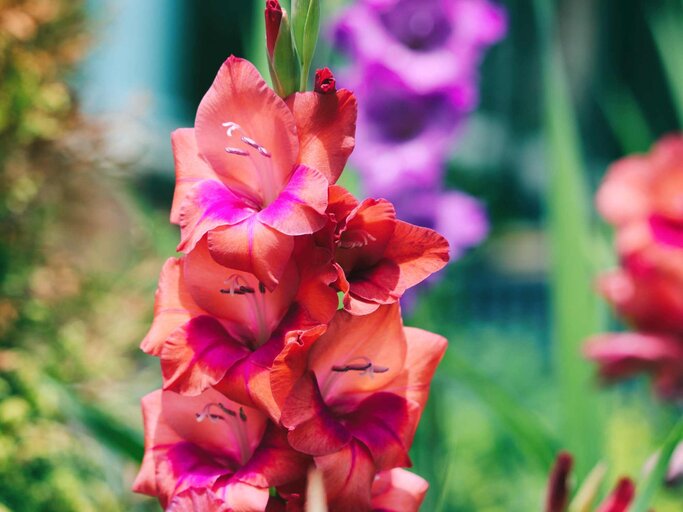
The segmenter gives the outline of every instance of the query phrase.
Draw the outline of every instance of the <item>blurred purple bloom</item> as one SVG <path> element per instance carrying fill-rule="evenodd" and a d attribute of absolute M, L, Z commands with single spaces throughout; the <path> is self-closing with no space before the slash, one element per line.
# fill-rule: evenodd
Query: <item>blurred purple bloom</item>
<path fill-rule="evenodd" d="M 445 235 L 451 245 L 452 261 L 462 254 L 465 249 L 479 243 L 488 233 L 488 224 L 484 208 L 478 201 L 460 192 L 444 190 L 444 170 L 458 133 L 469 114 L 478 104 L 478 68 L 485 50 L 504 35 L 506 28 L 505 10 L 487 0 L 358 0 L 342 13 L 335 24 L 334 34 L 336 46 L 350 57 L 350 66 L 339 78 L 357 94 L 360 108 L 357 129 L 357 143 L 353 161 L 362 178 L 365 193 L 386 198 L 394 203 L 400 216 L 409 222 L 436 229 Z"/>
<path fill-rule="evenodd" d="M 477 68 L 483 52 L 489 46 L 502 38 L 506 29 L 506 18 L 504 10 L 486 0 L 358 0 L 354 5 L 343 13 L 336 26 L 335 36 L 338 47 L 362 66 L 368 64 L 380 64 L 402 76 L 417 91 L 430 93 L 434 88 L 457 86 L 466 88 L 470 95 L 470 108 L 476 104 L 477 90 L 476 82 Z"/>

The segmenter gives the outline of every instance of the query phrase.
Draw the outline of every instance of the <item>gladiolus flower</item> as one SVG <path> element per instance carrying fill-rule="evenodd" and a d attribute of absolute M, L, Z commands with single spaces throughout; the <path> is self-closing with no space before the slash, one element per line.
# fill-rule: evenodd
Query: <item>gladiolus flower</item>
<path fill-rule="evenodd" d="M 597 195 L 598 210 L 616 229 L 617 248 L 621 261 L 621 268 L 606 274 L 599 281 L 599 290 L 622 317 L 638 332 L 600 335 L 589 340 L 585 351 L 588 357 L 599 362 L 603 377 L 613 380 L 642 372 L 652 373 L 657 391 L 665 398 L 676 399 L 683 397 L 683 245 L 681 236 L 683 223 L 683 136 L 670 136 L 659 142 L 648 155 L 628 157 L 614 164 L 610 169 Z"/>
<path fill-rule="evenodd" d="M 172 137 L 176 165 L 177 183 L 171 219 L 181 225 L 181 240 L 178 250 L 188 253 L 207 235 L 210 253 L 216 261 L 227 267 L 254 274 L 270 291 L 276 286 L 284 272 L 294 247 L 294 236 L 312 234 L 324 226 L 327 201 L 327 185 L 336 182 L 353 147 L 356 111 L 355 100 L 347 90 L 328 96 L 311 92 L 292 95 L 286 103 L 269 89 L 255 68 L 246 61 L 232 57 L 225 62 L 199 107 L 194 129 L 177 130 Z"/>
<path fill-rule="evenodd" d="M 161 272 L 153 325 L 141 346 L 144 351 L 160 357 L 165 389 L 192 395 L 199 394 L 210 386 L 240 383 L 239 389 L 249 389 L 257 384 L 259 376 L 278 353 L 283 343 L 283 335 L 290 328 L 304 329 L 326 324 L 332 318 L 337 306 L 337 295 L 329 285 L 336 277 L 324 250 L 316 250 L 303 240 L 299 240 L 296 254 L 305 253 L 305 261 L 301 255 L 291 260 L 278 286 L 271 292 L 252 275 L 221 266 L 210 257 L 205 239 L 186 257 L 169 259 Z M 252 393 L 243 392 L 232 399 L 242 399 L 246 405 L 259 405 L 273 412 L 268 388 L 258 393 L 255 388 Z"/>
<path fill-rule="evenodd" d="M 143 415 L 145 423 L 145 456 L 134 486 L 135 491 L 158 497 L 163 507 L 171 504 L 170 510 L 188 510 L 189 504 L 195 502 L 224 504 L 229 510 L 248 512 L 265 509 L 269 496 L 269 487 L 286 484 L 304 476 L 309 459 L 290 448 L 281 432 L 259 411 L 241 406 L 228 400 L 221 394 L 210 390 L 196 397 L 187 397 L 168 392 L 156 391 L 143 398 Z"/>
<path fill-rule="evenodd" d="M 448 261 L 448 242 L 435 231 L 405 223 L 397 219 L 393 205 L 385 200 L 368 199 L 360 203 L 343 188 L 336 186 L 330 188 L 328 214 L 334 223 L 333 244 L 339 272 L 339 288 L 344 294 L 344 306 L 347 311 L 356 314 L 368 314 L 383 304 L 392 304 L 398 301 L 405 291 L 445 266 Z"/>
<path fill-rule="evenodd" d="M 398 305 L 381 307 L 371 314 L 358 317 L 342 311 L 335 316 L 324 335 L 316 340 L 290 341 L 274 363 L 271 379 L 274 397 L 282 406 L 281 422 L 289 430 L 288 441 L 295 449 L 313 456 L 316 464 L 323 472 L 328 498 L 333 510 L 361 510 L 370 508 L 372 478 L 377 472 L 411 464 L 407 452 L 426 401 L 432 375 L 446 348 L 446 341 L 439 336 L 416 329 L 402 327 Z"/>
<path fill-rule="evenodd" d="M 418 511 L 428 486 L 424 480 L 398 468 L 410 465 L 408 454 L 429 390 L 430 381 L 447 345 L 445 338 L 402 325 L 398 300 L 404 292 L 447 264 L 449 244 L 436 232 L 399 221 L 390 202 L 372 199 L 360 202 L 335 184 L 354 146 L 356 106 L 352 93 L 337 89 L 334 77 L 327 67 L 317 73 L 315 91 L 285 96 L 283 83 L 275 84 L 281 98 L 268 88 L 251 63 L 232 57 L 225 62 L 199 107 L 194 129 L 179 129 L 172 134 L 177 180 L 170 221 L 180 225 L 182 258 L 169 258 L 162 270 L 156 297 L 154 321 L 140 348 L 160 359 L 164 388 L 144 397 L 145 456 L 134 490 L 156 496 L 167 511 L 303 511 L 308 497 L 307 488 L 318 490 L 317 501 L 332 510 Z M 288 55 L 283 45 L 293 41 L 286 14 L 275 0 L 266 3 L 266 35 L 272 78 L 285 77 L 286 57 L 277 69 L 276 56 Z M 306 41 L 309 54 L 317 32 L 318 3 L 295 14 L 295 36 Z M 345 310 L 338 311 L 338 291 L 343 291 Z"/>

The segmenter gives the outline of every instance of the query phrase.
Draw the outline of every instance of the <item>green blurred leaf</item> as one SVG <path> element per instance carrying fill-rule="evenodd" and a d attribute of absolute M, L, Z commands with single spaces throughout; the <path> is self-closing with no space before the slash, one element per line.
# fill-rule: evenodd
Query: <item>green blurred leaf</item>
<path fill-rule="evenodd" d="M 533 463 L 540 472 L 545 473 L 551 466 L 559 447 L 557 442 L 533 413 L 519 406 L 515 398 L 495 382 L 479 372 L 474 368 L 463 358 L 454 351 L 450 351 L 448 358 L 451 370 L 454 378 L 468 387 L 493 411 L 506 426 L 524 455 Z"/>
<path fill-rule="evenodd" d="M 661 4 L 659 10 L 652 10 L 647 17 L 668 81 L 679 122 L 683 127 L 683 65 L 681 58 L 683 51 L 683 6 L 680 2 L 673 2 L 669 1 Z"/>
<path fill-rule="evenodd" d="M 134 462 L 139 463 L 142 459 L 144 452 L 144 442 L 142 433 L 122 423 L 118 418 L 99 406 L 85 401 L 72 390 L 55 380 L 49 379 L 49 386 L 57 391 L 61 407 L 67 416 L 76 420 L 86 427 L 95 439 L 118 455 L 129 459 Z"/>
<path fill-rule="evenodd" d="M 592 198 L 584 176 L 579 131 L 572 104 L 560 46 L 555 37 L 552 3 L 542 0 L 536 0 L 535 5 L 542 45 L 542 73 L 545 134 L 550 177 L 546 201 L 547 224 L 551 251 L 551 291 L 555 369 L 557 373 L 560 390 L 558 399 L 562 410 L 562 438 L 566 447 L 576 456 L 578 477 L 582 479 L 599 459 L 603 448 L 602 408 L 593 385 L 592 367 L 581 357 L 581 346 L 587 337 L 603 330 L 603 318 L 601 304 L 593 288 L 593 280 L 597 272 L 594 263 L 595 248 L 591 226 L 591 210 Z"/>
<path fill-rule="evenodd" d="M 625 87 L 616 87 L 611 89 L 610 94 L 600 102 L 604 115 L 624 153 L 629 154 L 643 152 L 649 149 L 654 139 L 651 129 L 639 104 L 632 92 Z"/>

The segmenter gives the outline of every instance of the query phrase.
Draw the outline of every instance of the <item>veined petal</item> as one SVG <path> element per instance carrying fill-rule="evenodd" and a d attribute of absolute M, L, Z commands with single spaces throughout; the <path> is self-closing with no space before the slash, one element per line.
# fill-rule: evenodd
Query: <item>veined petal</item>
<path fill-rule="evenodd" d="M 433 273 L 443 268 L 449 260 L 449 248 L 446 239 L 433 230 L 412 225 L 398 220 L 391 240 L 387 247 L 384 257 L 398 265 L 400 272 L 400 277 L 395 289 L 402 294 L 406 289 L 419 283 Z"/>
<path fill-rule="evenodd" d="M 382 259 L 369 269 L 361 271 L 354 271 L 349 282 L 349 297 L 345 299 L 345 309 L 354 314 L 367 314 L 375 310 L 379 304 L 391 304 L 395 302 L 401 297 L 404 290 L 400 287 L 401 270 L 398 264 L 388 259 Z"/>
<path fill-rule="evenodd" d="M 326 330 L 326 325 L 321 325 L 307 331 L 289 331 L 284 338 L 284 345 L 275 359 L 270 371 L 271 388 L 276 402 L 283 407 L 294 385 L 306 372 L 309 351 L 312 345 Z"/>
<path fill-rule="evenodd" d="M 350 433 L 329 411 L 320 393 L 314 373 L 307 373 L 295 384 L 288 397 L 282 410 L 281 423 L 289 429 L 288 438 L 289 444 L 298 451 L 312 455 L 324 455 L 337 452 L 349 443 L 352 438 Z"/>
<path fill-rule="evenodd" d="M 326 402 L 330 405 L 337 399 L 348 401 L 353 395 L 382 390 L 394 380 L 403 371 L 406 354 L 406 341 L 398 304 L 383 306 L 373 313 L 365 316 L 353 316 L 344 311 L 337 312 L 324 335 L 314 343 L 310 351 L 309 368 L 316 373 L 319 385 Z M 344 371 L 347 366 L 352 369 Z"/>
<path fill-rule="evenodd" d="M 361 442 L 353 441 L 343 449 L 332 454 L 315 458 L 316 466 L 322 471 L 330 512 L 362 511 L 371 510 L 371 489 L 376 469 L 368 449 Z"/>
<path fill-rule="evenodd" d="M 252 217 L 234 226 L 226 226 L 213 230 L 208 237 L 209 250 L 213 258 L 221 265 L 254 274 L 269 290 L 273 290 L 279 282 L 287 266 L 293 250 L 294 242 L 292 238 L 262 223 L 256 217 Z"/>
<path fill-rule="evenodd" d="M 238 471 L 234 478 L 239 481 L 260 487 L 269 487 L 285 485 L 305 478 L 308 468 L 312 463 L 312 458 L 296 451 L 288 444 L 286 431 L 272 423 L 270 423 L 259 446 L 248 463 Z"/>
<path fill-rule="evenodd" d="M 210 231 L 221 226 L 230 226 L 238 224 L 251 217 L 256 213 L 255 209 L 227 188 L 221 182 L 213 180 L 205 180 L 194 185 L 188 193 L 180 208 L 179 219 L 181 230 L 181 241 L 177 248 L 178 251 L 187 253 L 194 249 L 195 245 Z"/>
<path fill-rule="evenodd" d="M 370 268 L 381 260 L 393 235 L 396 224 L 396 214 L 393 205 L 388 201 L 381 199 L 366 199 L 353 211 L 346 218 L 343 230 L 340 234 L 339 244 L 336 253 L 336 259 L 347 274 L 347 279 L 352 280 L 354 271 L 360 271 Z"/>
<path fill-rule="evenodd" d="M 202 510 L 217 512 L 232 512 L 226 503 L 215 494 L 208 489 L 203 488 L 197 489 L 188 489 L 175 496 L 171 501 L 166 512 L 194 512 Z"/>
<path fill-rule="evenodd" d="M 170 216 L 171 223 L 180 224 L 180 206 L 193 186 L 202 180 L 216 180 L 220 179 L 208 163 L 199 154 L 195 136 L 195 130 L 191 128 L 182 128 L 174 131 L 171 136 L 172 146 L 175 164 L 176 182 Z"/>
<path fill-rule="evenodd" d="M 252 274 L 221 265 L 211 256 L 206 237 L 185 257 L 183 266 L 185 286 L 195 301 L 204 311 L 218 318 L 232 336 L 253 347 L 266 342 L 286 314 L 295 298 L 300 280 L 297 265 L 293 262 L 287 265 L 280 279 L 280 284 L 271 291 L 260 287 L 258 278 Z M 239 290 L 241 286 L 247 287 L 246 293 Z"/>
<path fill-rule="evenodd" d="M 337 181 L 355 145 L 355 135 L 357 112 L 357 103 L 353 94 L 347 90 L 340 90 L 333 94 L 320 94 L 313 92 L 296 93 L 288 97 L 286 101 L 294 115 L 300 142 L 300 148 L 298 162 L 314 168 L 321 172 L 332 185 Z"/>
<path fill-rule="evenodd" d="M 410 410 L 409 419 L 410 427 L 405 430 L 404 445 L 410 446 L 422 413 L 425 407 L 429 395 L 430 385 L 437 367 L 444 355 L 447 345 L 447 340 L 441 336 L 421 329 L 410 327 L 404 327 L 407 349 L 403 370 L 401 374 L 382 390 L 408 399 Z"/>
<path fill-rule="evenodd" d="M 345 224 L 347 218 L 355 208 L 359 206 L 359 201 L 349 192 L 344 188 L 338 185 L 331 185 L 328 190 L 328 206 L 327 213 L 335 223 L 341 223 Z"/>
<path fill-rule="evenodd" d="M 197 395 L 221 380 L 227 371 L 236 363 L 251 353 L 246 347 L 232 338 L 215 318 L 208 316 L 197 316 L 174 332 L 165 343 L 160 354 L 162 374 L 164 379 L 164 389 L 178 392 L 187 395 Z"/>
<path fill-rule="evenodd" d="M 337 290 L 332 285 L 337 281 L 338 275 L 331 251 L 326 248 L 317 246 L 312 237 L 297 237 L 295 242 L 294 259 L 299 270 L 300 280 L 295 301 L 295 307 L 290 309 L 286 321 L 286 326 L 288 330 L 306 329 L 330 322 L 337 310 L 338 302 Z"/>
<path fill-rule="evenodd" d="M 148 333 L 141 343 L 141 349 L 148 354 L 158 356 L 161 352 L 163 344 L 174 331 L 184 324 L 191 318 L 205 313 L 194 301 L 185 284 L 182 259 L 174 258 L 169 258 L 165 263 L 161 271 L 155 298 L 154 321 Z"/>
<path fill-rule="evenodd" d="M 256 408 L 268 414 L 273 421 L 279 421 L 280 413 L 280 407 L 275 403 L 270 383 L 270 371 L 273 361 L 278 354 L 282 346 L 282 342 L 278 337 L 274 337 L 233 366 L 229 370 L 215 388 L 231 399 L 242 404 Z"/>
<path fill-rule="evenodd" d="M 398 300 L 407 289 L 417 284 L 445 266 L 449 258 L 448 241 L 433 230 L 416 226 L 400 221 L 396 221 L 395 228 L 382 259 L 368 269 L 352 270 L 349 285 L 349 295 L 345 300 L 345 309 L 354 314 L 366 314 L 373 310 L 368 304 L 390 304 Z"/>
<path fill-rule="evenodd" d="M 145 494 L 151 496 L 158 496 L 156 480 L 156 465 L 154 459 L 154 452 L 155 436 L 158 422 L 161 411 L 161 402 L 162 390 L 157 390 L 143 397 L 141 401 L 144 429 L 144 437 L 145 451 L 141 467 L 133 484 L 132 488 L 134 492 Z"/>
<path fill-rule="evenodd" d="M 217 485 L 215 491 L 217 495 L 221 497 L 228 506 L 228 509 L 232 512 L 256 512 L 265 510 L 269 497 L 269 491 L 267 487 L 257 487 L 232 479 L 224 483 Z"/>
<path fill-rule="evenodd" d="M 266 205 L 272 202 L 285 185 L 295 163 L 299 148 L 294 117 L 284 102 L 266 84 L 254 66 L 248 61 L 231 56 L 220 69 L 211 87 L 200 103 L 195 122 L 197 142 L 202 155 L 230 188 Z"/>
<path fill-rule="evenodd" d="M 156 428 L 154 449 L 157 454 L 157 467 L 165 457 L 165 450 L 180 443 L 185 443 L 220 461 L 230 475 L 239 467 L 248 461 L 260 442 L 267 424 L 267 417 L 259 411 L 251 408 L 241 407 L 213 389 L 209 389 L 198 396 L 185 396 L 168 391 L 162 393 L 161 414 Z M 182 476 L 182 467 L 176 465 L 183 463 L 181 456 L 172 469 L 174 474 Z"/>
<path fill-rule="evenodd" d="M 328 183 L 324 176 L 315 169 L 299 165 L 295 170 L 286 186 L 273 202 L 257 214 L 260 221 L 284 234 L 295 236 L 300 235 L 311 234 L 320 229 L 325 225 L 327 219 L 325 212 L 327 205 L 327 194 Z"/>
<path fill-rule="evenodd" d="M 406 399 L 395 394 L 379 392 L 372 394 L 364 400 L 351 412 L 345 415 L 345 424 L 355 438 L 363 442 L 371 453 L 378 470 L 385 470 L 400 466 L 410 466 L 411 462 L 407 452 L 409 445 L 405 443 L 407 439 L 412 439 L 412 434 L 407 434 L 411 429 L 411 415 L 417 409 L 417 405 L 409 403 Z"/>

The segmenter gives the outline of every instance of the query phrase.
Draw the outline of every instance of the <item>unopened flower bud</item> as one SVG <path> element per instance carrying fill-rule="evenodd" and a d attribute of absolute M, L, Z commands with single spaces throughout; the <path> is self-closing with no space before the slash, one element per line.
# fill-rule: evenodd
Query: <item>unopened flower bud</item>
<path fill-rule="evenodd" d="M 279 33 L 283 12 L 278 0 L 267 0 L 266 5 L 265 14 L 266 34 L 267 48 L 269 60 L 272 60 L 278 35 Z"/>
<path fill-rule="evenodd" d="M 327 94 L 336 92 L 336 82 L 335 78 L 333 74 L 329 68 L 324 68 L 322 69 L 318 69 L 315 74 L 315 86 L 314 88 L 315 92 L 322 94 Z"/>

